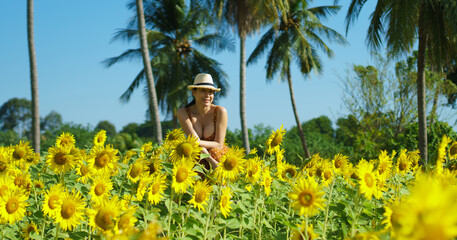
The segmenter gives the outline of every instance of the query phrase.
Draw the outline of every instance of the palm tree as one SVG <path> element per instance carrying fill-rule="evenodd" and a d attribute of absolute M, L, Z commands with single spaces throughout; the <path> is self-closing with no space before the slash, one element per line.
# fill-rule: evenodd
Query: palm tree
<path fill-rule="evenodd" d="M 150 53 L 150 63 L 155 79 L 157 98 L 162 111 L 172 115 L 175 126 L 177 125 L 177 109 L 188 101 L 191 95 L 186 86 L 191 84 L 195 75 L 202 72 L 211 74 L 216 85 L 225 90 L 220 92 L 219 96 L 223 97 L 227 94 L 228 86 L 225 73 L 221 68 L 221 64 L 202 53 L 198 48 L 208 49 L 213 51 L 232 50 L 234 45 L 232 41 L 220 33 L 208 33 L 205 20 L 209 18 L 209 10 L 197 4 L 190 4 L 191 7 L 186 6 L 184 0 L 160 0 L 152 1 L 145 1 L 145 18 L 146 24 L 150 30 L 146 30 Z M 110 58 L 104 61 L 108 67 L 118 62 L 140 57 L 140 49 L 130 49 L 116 57 Z M 145 72 L 143 68 L 120 98 L 124 101 L 128 101 L 135 90 L 145 78 Z M 134 28 L 136 19 L 133 19 L 129 24 L 129 28 L 118 31 L 113 40 L 122 39 L 131 40 L 136 37 L 138 31 Z"/>
<path fill-rule="evenodd" d="M 147 83 L 148 94 L 149 100 L 149 107 L 151 118 L 155 126 L 156 134 L 156 139 L 159 145 L 163 144 L 162 143 L 162 131 L 159 114 L 158 105 L 153 75 L 150 63 L 149 62 L 149 52 L 148 45 L 146 37 L 145 24 L 145 20 L 143 6 L 143 0 L 136 0 L 138 24 L 140 39 L 141 50 L 143 62 Z"/>
<path fill-rule="evenodd" d="M 284 9 L 280 9 L 278 18 L 279 24 L 276 24 L 267 30 L 248 59 L 248 64 L 254 63 L 271 45 L 267 58 L 266 66 L 267 72 L 267 81 L 271 81 L 275 74 L 279 72 L 282 80 L 287 81 L 289 88 L 292 106 L 304 153 L 307 159 L 310 155 L 297 111 L 292 81 L 291 66 L 294 61 L 298 63 L 300 72 L 304 75 L 309 75 L 312 69 L 319 73 L 322 68 L 320 59 L 316 50 L 321 49 L 327 56 L 331 57 L 333 53 L 320 36 L 322 34 L 330 40 L 342 44 L 346 43 L 345 39 L 338 33 L 334 30 L 325 26 L 321 23 L 320 19 L 336 13 L 340 8 L 339 6 L 323 6 L 308 8 L 308 1 L 304 0 L 292 0 L 287 2 Z"/>
<path fill-rule="evenodd" d="M 425 86 L 425 66 L 426 52 L 432 67 L 440 71 L 455 54 L 455 47 L 452 42 L 457 33 L 457 21 L 455 17 L 457 10 L 457 5 L 455 0 L 448 1 L 434 0 L 414 0 L 408 1 L 386 0 L 378 0 L 375 9 L 371 15 L 371 19 L 366 38 L 369 48 L 376 50 L 380 48 L 385 39 L 388 52 L 391 55 L 403 54 L 411 51 L 415 42 L 418 40 L 417 79 L 417 89 L 419 132 L 419 149 L 423 160 L 428 164 L 427 143 L 427 128 L 426 115 Z M 357 19 L 366 0 L 352 0 L 346 16 L 346 33 L 351 24 Z"/>
<path fill-rule="evenodd" d="M 232 26 L 234 30 L 237 34 L 240 40 L 240 89 L 239 87 L 240 95 L 240 111 L 241 129 L 244 147 L 248 154 L 250 151 L 250 145 L 247 125 L 246 108 L 246 40 L 247 36 L 259 30 L 265 19 L 268 15 L 260 13 L 265 13 L 265 6 L 269 6 L 263 1 L 235 0 L 217 0 L 215 1 L 206 1 L 209 2 L 213 2 L 218 17 L 223 17 L 226 23 Z"/>
<path fill-rule="evenodd" d="M 38 83 L 37 69 L 36 58 L 36 54 L 34 42 L 34 25 L 33 27 L 34 19 L 34 10 L 33 12 L 34 0 L 27 0 L 27 25 L 28 41 L 29 57 L 30 67 L 31 83 L 32 105 L 32 144 L 34 149 L 36 153 L 40 153 L 40 125 L 39 106 Z"/>

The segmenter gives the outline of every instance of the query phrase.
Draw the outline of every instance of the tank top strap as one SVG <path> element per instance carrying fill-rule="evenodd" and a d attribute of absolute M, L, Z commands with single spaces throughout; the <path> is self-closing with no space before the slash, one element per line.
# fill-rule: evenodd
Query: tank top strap
<path fill-rule="evenodd" d="M 217 117 L 218 106 L 216 106 L 214 110 L 213 121 L 214 125 L 214 129 L 216 129 Z"/>
<path fill-rule="evenodd" d="M 184 108 L 189 118 L 190 119 L 191 119 L 191 115 L 190 111 L 188 107 L 186 107 Z"/>

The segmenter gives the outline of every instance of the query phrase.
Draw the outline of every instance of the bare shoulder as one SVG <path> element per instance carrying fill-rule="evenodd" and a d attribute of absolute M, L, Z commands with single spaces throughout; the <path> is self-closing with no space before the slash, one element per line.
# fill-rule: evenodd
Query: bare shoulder
<path fill-rule="evenodd" d="M 224 113 L 222 114 L 227 114 L 227 112 L 226 108 L 225 108 L 222 106 L 217 106 L 219 112 Z"/>
<path fill-rule="evenodd" d="M 177 111 L 177 114 L 178 118 L 185 118 L 187 115 L 185 108 L 185 107 L 181 108 Z"/>

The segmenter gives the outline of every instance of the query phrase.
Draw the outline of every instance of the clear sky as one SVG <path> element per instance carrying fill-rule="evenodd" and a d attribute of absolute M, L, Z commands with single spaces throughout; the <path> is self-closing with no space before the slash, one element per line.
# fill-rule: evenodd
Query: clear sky
<path fill-rule="evenodd" d="M 40 114 L 43 118 L 53 110 L 61 114 L 64 122 L 73 122 L 94 127 L 99 121 L 107 120 L 115 125 L 117 132 L 130 122 L 144 123 L 147 106 L 142 87 L 135 92 L 128 103 L 121 103 L 119 98 L 142 68 L 142 61 L 122 62 L 107 69 L 101 62 L 108 58 L 117 56 L 129 48 L 136 48 L 137 45 L 119 41 L 112 42 L 112 37 L 118 29 L 126 27 L 128 20 L 135 14 L 126 7 L 127 1 L 98 0 L 94 1 L 82 0 L 48 0 L 35 2 L 34 13 L 35 42 L 38 73 Z M 364 8 L 358 22 L 352 26 L 346 37 L 350 45 L 344 46 L 330 44 L 335 54 L 331 60 L 322 54 L 324 72 L 320 75 L 312 74 L 304 80 L 293 65 L 293 80 L 299 117 L 302 122 L 324 115 L 328 116 L 333 122 L 347 115 L 341 100 L 343 93 L 341 79 L 346 76 L 346 70 L 353 64 L 374 64 L 365 44 L 369 13 L 374 9 L 368 5 Z M 0 105 L 13 97 L 31 99 L 26 17 L 26 1 L 3 1 L 0 12 Z M 260 123 L 277 129 L 283 124 L 287 130 L 295 125 L 287 83 L 276 80 L 266 83 L 265 58 L 247 68 L 247 120 L 249 129 Z M 220 99 L 219 104 L 227 108 L 229 115 L 228 129 L 233 130 L 240 129 L 239 106 L 239 42 L 236 41 L 236 51 L 209 55 L 221 63 L 229 78 L 230 89 L 226 98 Z M 328 19 L 325 24 L 344 35 L 345 31 L 344 19 L 347 9 L 347 1 L 340 1 L 343 5 L 339 14 Z M 246 52 L 249 56 L 261 35 L 257 34 L 248 39 Z M 334 2 L 319 0 L 315 4 L 324 5 Z M 167 120 L 162 113 L 161 120 Z"/>

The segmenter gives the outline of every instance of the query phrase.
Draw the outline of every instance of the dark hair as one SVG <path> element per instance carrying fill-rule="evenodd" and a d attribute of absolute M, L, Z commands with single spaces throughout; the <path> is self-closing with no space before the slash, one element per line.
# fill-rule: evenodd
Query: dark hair
<path fill-rule="evenodd" d="M 195 104 L 196 102 L 194 97 L 193 100 L 186 105 L 185 107 L 187 108 Z"/>

